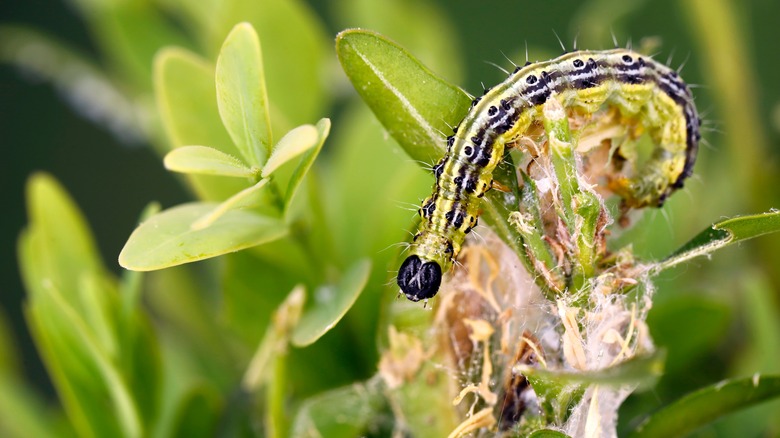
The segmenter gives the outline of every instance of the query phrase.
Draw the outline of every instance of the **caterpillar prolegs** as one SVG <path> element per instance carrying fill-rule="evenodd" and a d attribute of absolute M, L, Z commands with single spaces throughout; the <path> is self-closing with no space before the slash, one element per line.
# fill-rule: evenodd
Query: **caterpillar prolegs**
<path fill-rule="evenodd" d="M 518 67 L 506 80 L 473 101 L 470 111 L 447 140 L 447 153 L 433 168 L 436 179 L 432 195 L 425 200 L 419 210 L 422 220 L 407 257 L 399 269 L 397 283 L 408 299 L 414 301 L 433 297 L 439 289 L 443 274 L 449 270 L 467 235 L 477 224 L 481 199 L 491 187 L 493 171 L 503 156 L 505 147 L 517 141 L 541 118 L 543 105 L 550 99 L 557 99 L 564 109 L 592 115 L 606 107 L 616 109 L 622 117 L 633 120 L 648 134 L 654 145 L 650 157 L 633 176 L 617 183 L 615 189 L 627 207 L 660 206 L 673 191 L 681 187 L 693 168 L 700 138 L 700 121 L 690 90 L 675 70 L 630 50 L 617 49 L 605 51 L 576 51 L 551 60 Z"/>

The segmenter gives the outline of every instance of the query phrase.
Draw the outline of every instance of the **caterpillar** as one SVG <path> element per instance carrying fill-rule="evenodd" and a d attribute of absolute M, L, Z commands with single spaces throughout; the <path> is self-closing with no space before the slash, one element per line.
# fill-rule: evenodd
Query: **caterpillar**
<path fill-rule="evenodd" d="M 459 252 L 467 234 L 477 225 L 481 199 L 492 186 L 492 172 L 503 157 L 505 148 L 524 135 L 533 123 L 541 119 L 542 107 L 548 99 L 557 99 L 565 109 L 592 114 L 606 106 L 617 108 L 623 116 L 636 118 L 655 144 L 653 152 L 641 170 L 616 188 L 628 207 L 660 206 L 673 191 L 682 187 L 685 179 L 691 175 L 697 154 L 701 123 L 689 88 L 674 69 L 625 48 L 604 51 L 575 51 L 551 60 L 517 67 L 506 80 L 473 100 L 471 109 L 446 141 L 446 154 L 432 169 L 436 179 L 432 195 L 424 200 L 419 210 L 421 222 L 406 257 L 398 271 L 397 284 L 410 301 L 433 298 L 440 287 L 443 273 L 448 272 Z"/>

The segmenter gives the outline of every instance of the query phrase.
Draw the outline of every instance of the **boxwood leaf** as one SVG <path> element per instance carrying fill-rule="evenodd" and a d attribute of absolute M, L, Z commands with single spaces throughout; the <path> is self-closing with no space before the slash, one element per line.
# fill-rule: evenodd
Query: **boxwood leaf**
<path fill-rule="evenodd" d="M 539 430 L 535 431 L 528 436 L 528 438 L 570 438 L 570 436 L 562 432 L 554 430 L 548 429 Z"/>
<path fill-rule="evenodd" d="M 651 268 L 651 272 L 655 274 L 698 256 L 707 255 L 726 246 L 766 234 L 780 231 L 780 211 L 772 211 L 762 214 L 741 216 L 729 219 L 716 223 L 703 231 L 664 260 L 655 264 Z"/>
<path fill-rule="evenodd" d="M 154 62 L 154 75 L 155 95 L 165 131 L 173 147 L 197 144 L 210 146 L 229 154 L 235 154 L 236 150 L 225 128 L 221 122 L 217 102 L 214 77 L 214 64 L 193 53 L 180 48 L 165 48 L 156 55 Z"/>
<path fill-rule="evenodd" d="M 237 193 L 218 205 L 216 208 L 203 217 L 192 223 L 191 228 L 194 230 L 200 230 L 210 226 L 227 212 L 232 209 L 236 208 L 253 206 L 258 204 L 257 197 L 261 190 L 267 183 L 269 179 L 262 179 L 254 185 Z"/>
<path fill-rule="evenodd" d="M 274 60 L 263 67 L 273 113 L 273 127 L 277 128 L 282 117 L 289 122 L 285 130 L 312 120 L 326 108 L 332 95 L 326 88 L 327 82 L 323 80 L 322 74 L 331 55 L 328 47 L 330 37 L 321 21 L 304 2 L 284 0 L 264 0 L 260 2 L 248 2 L 244 0 L 222 0 L 210 3 L 211 7 L 203 18 L 203 29 L 208 37 L 208 46 L 213 45 L 215 41 L 219 42 L 238 21 L 250 22 L 263 42 L 264 59 Z"/>
<path fill-rule="evenodd" d="M 80 435 L 99 436 L 141 436 L 157 413 L 159 366 L 156 340 L 141 312 L 123 314 L 117 282 L 101 266 L 88 229 L 75 204 L 51 177 L 36 174 L 31 180 L 28 189 L 30 223 L 19 239 L 19 255 L 23 278 L 28 292 L 27 318 L 37 347 L 46 365 L 72 423 Z M 113 407 L 113 415 L 93 415 L 97 410 L 104 410 Z"/>
<path fill-rule="evenodd" d="M 316 125 L 318 135 L 315 143 L 312 148 L 307 150 L 289 180 L 284 202 L 285 208 L 289 206 L 299 187 L 303 179 L 309 171 L 315 160 L 319 154 L 330 131 L 331 123 L 329 119 L 323 117 Z"/>
<path fill-rule="evenodd" d="M 107 350 L 98 337 L 99 329 L 91 326 L 92 321 L 83 318 L 76 309 L 66 302 L 61 293 L 54 288 L 50 288 L 37 304 L 41 305 L 31 307 L 31 318 L 36 318 L 42 329 L 49 332 L 50 342 L 59 344 L 61 340 L 54 333 L 52 322 L 57 321 L 60 327 L 60 331 L 69 331 L 68 335 L 73 337 L 70 345 L 76 344 L 83 349 L 84 359 L 92 363 L 98 373 L 93 378 L 97 380 L 101 380 L 110 397 L 115 416 L 115 420 L 126 436 L 143 436 L 143 426 L 139 410 L 130 388 L 113 358 L 113 352 Z M 54 360 L 61 360 L 67 353 L 67 344 L 63 343 L 58 346 L 64 349 L 59 351 Z M 70 378 L 69 373 L 65 373 L 65 378 Z M 43 323 L 44 319 L 50 322 Z"/>
<path fill-rule="evenodd" d="M 292 159 L 302 154 L 315 146 L 319 137 L 317 127 L 308 124 L 296 127 L 283 136 L 275 147 L 271 155 L 266 163 L 261 175 L 265 178 L 281 166 Z"/>
<path fill-rule="evenodd" d="M 272 141 L 268 103 L 262 59 L 260 44 L 257 34 L 249 23 L 240 23 L 234 27 L 224 42 L 217 61 L 216 70 L 216 91 L 220 116 L 234 143 L 248 163 L 253 166 L 261 167 L 265 164 Z"/>
<path fill-rule="evenodd" d="M 192 223 L 213 211 L 219 205 L 212 203 L 189 203 L 166 210 L 145 221 L 133 232 L 119 256 L 119 264 L 127 269 L 142 271 L 154 270 L 205 259 L 232 252 L 280 238 L 286 234 L 287 230 L 284 224 L 276 219 L 241 210 L 229 210 L 207 228 L 193 230 Z"/>
<path fill-rule="evenodd" d="M 353 264 L 336 285 L 325 285 L 314 291 L 312 295 L 313 307 L 305 312 L 292 334 L 292 344 L 298 347 L 302 347 L 312 344 L 336 325 L 351 307 L 367 283 L 371 268 L 370 260 L 364 259 Z"/>
<path fill-rule="evenodd" d="M 205 146 L 184 146 L 175 149 L 167 154 L 164 159 L 164 165 L 169 170 L 185 173 L 220 175 L 238 177 L 251 177 L 255 175 L 255 172 L 237 158 L 213 148 Z"/>
<path fill-rule="evenodd" d="M 234 155 L 238 152 L 221 121 L 217 104 L 214 77 L 214 65 L 186 50 L 175 48 L 167 48 L 160 51 L 155 58 L 154 67 L 154 79 L 155 95 L 161 120 L 169 141 L 173 148 L 189 145 L 207 145 L 229 155 Z M 208 175 L 188 175 L 188 179 L 194 187 L 201 199 L 219 201 L 246 187 L 248 183 L 239 179 Z"/>
<path fill-rule="evenodd" d="M 355 29 L 339 32 L 336 41 L 337 54 L 343 68 L 356 90 L 389 132 L 413 159 L 431 164 L 445 153 L 445 133 L 451 132 L 451 127 L 456 126 L 465 115 L 471 103 L 471 97 L 461 89 L 440 79 L 402 48 L 377 33 Z"/>
<path fill-rule="evenodd" d="M 772 398 L 780 397 L 780 375 L 770 375 L 764 376 L 756 375 L 752 377 L 724 381 L 698 390 L 665 407 L 645 420 L 629 437 L 634 438 L 646 438 L 657 437 L 684 436 L 700 427 L 709 423 L 720 417 L 743 409 Z"/>
<path fill-rule="evenodd" d="M 553 371 L 526 366 L 516 366 L 517 370 L 528 378 L 537 390 L 536 383 L 551 382 L 556 386 L 575 384 L 595 384 L 616 387 L 639 384 L 641 388 L 647 388 L 654 383 L 661 375 L 663 371 L 666 354 L 664 350 L 658 350 L 650 354 L 637 356 L 616 365 L 603 369 L 583 372 Z"/>

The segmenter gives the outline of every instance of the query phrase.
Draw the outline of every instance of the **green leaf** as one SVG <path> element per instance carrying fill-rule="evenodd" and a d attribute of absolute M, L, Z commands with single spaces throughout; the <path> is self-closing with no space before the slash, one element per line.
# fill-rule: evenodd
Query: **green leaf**
<path fill-rule="evenodd" d="M 167 154 L 164 159 L 164 164 L 167 170 L 185 173 L 207 174 L 249 178 L 254 176 L 255 172 L 234 156 L 226 154 L 214 148 L 203 146 L 184 146 L 175 149 Z"/>
<path fill-rule="evenodd" d="M 543 430 L 539 430 L 535 431 L 528 436 L 528 438 L 571 438 L 570 436 L 564 433 L 555 430 L 545 429 Z"/>
<path fill-rule="evenodd" d="M 28 294 L 33 295 L 51 283 L 68 296 L 68 301 L 76 303 L 78 291 L 81 285 L 81 277 L 85 272 L 102 273 L 103 269 L 92 235 L 84 218 L 73 201 L 55 179 L 48 174 L 38 173 L 31 177 L 27 185 L 27 197 L 30 239 L 34 237 L 36 255 L 31 261 L 20 255 L 20 263 L 23 277 Z M 20 251 L 25 248 L 20 246 Z"/>
<path fill-rule="evenodd" d="M 286 133 L 274 148 L 273 152 L 266 163 L 261 175 L 265 178 L 281 166 L 292 159 L 315 147 L 319 138 L 319 133 L 316 127 L 312 125 L 302 125 Z"/>
<path fill-rule="evenodd" d="M 322 286 L 313 293 L 313 308 L 308 310 L 295 328 L 292 337 L 292 344 L 298 347 L 304 347 L 313 343 L 335 326 L 351 307 L 367 283 L 372 265 L 369 260 L 365 259 L 357 262 L 345 273 L 337 285 L 330 285 Z"/>
<path fill-rule="evenodd" d="M 541 406 L 548 420 L 557 423 L 563 422 L 570 412 L 571 407 L 579 401 L 588 385 L 601 385 L 615 387 L 620 387 L 624 385 L 638 385 L 642 388 L 647 388 L 655 383 L 662 373 L 665 353 L 660 350 L 651 354 L 632 358 L 614 366 L 599 370 L 582 372 L 564 371 L 553 371 L 522 365 L 516 365 L 512 371 L 526 376 L 535 392 L 539 397 Z"/>
<path fill-rule="evenodd" d="M 355 384 L 350 386 L 329 391 L 305 400 L 293 420 L 292 432 L 291 436 L 302 438 L 317 438 L 321 437 L 338 438 L 350 438 L 364 435 L 366 430 L 373 420 L 377 419 L 383 405 L 382 393 L 376 381 L 363 384 Z"/>
<path fill-rule="evenodd" d="M 205 259 L 257 245 L 283 237 L 287 231 L 285 225 L 277 219 L 258 215 L 247 211 L 229 210 L 209 227 L 197 230 L 191 228 L 194 222 L 213 211 L 218 205 L 211 203 L 189 203 L 164 211 L 141 224 L 132 234 L 119 256 L 119 264 L 127 269 L 142 271 L 154 270 Z"/>
<path fill-rule="evenodd" d="M 133 433 L 137 434 L 140 430 L 139 418 L 126 388 L 121 383 L 116 369 L 109 364 L 110 360 L 81 315 L 84 310 L 74 306 L 81 306 L 78 287 L 66 292 L 60 288 L 63 283 L 57 281 L 53 274 L 64 266 L 36 265 L 48 258 L 56 264 L 63 254 L 50 254 L 45 232 L 39 224 L 32 223 L 20 238 L 20 258 L 29 298 L 26 315 L 29 327 L 36 345 L 50 374 L 70 420 L 80 435 L 99 436 Z M 114 401 L 114 415 L 97 416 L 89 414 L 98 410 L 105 410 L 107 400 Z M 74 271 L 72 275 L 88 276 L 92 273 L 77 264 L 67 266 Z M 108 295 L 116 290 L 103 290 Z"/>
<path fill-rule="evenodd" d="M 36 308 L 41 311 L 34 316 L 39 322 L 45 319 L 59 318 L 60 327 L 68 327 L 76 342 L 82 347 L 86 357 L 91 361 L 99 372 L 95 377 L 100 376 L 110 396 L 116 418 L 123 432 L 123 436 L 135 437 L 143 435 L 143 425 L 134 399 L 131 391 L 113 359 L 113 351 L 107 350 L 106 345 L 102 345 L 99 337 L 101 328 L 92 326 L 93 321 L 86 320 L 71 306 L 67 303 L 57 289 L 51 288 L 45 298 L 48 302 L 48 306 Z M 62 358 L 64 351 L 59 351 L 58 359 Z M 57 310 L 52 310 L 52 306 Z"/>
<path fill-rule="evenodd" d="M 665 259 L 651 267 L 651 273 L 656 274 L 676 265 L 696 257 L 706 255 L 729 245 L 766 234 L 780 231 L 780 211 L 772 211 L 767 213 L 732 218 L 717 223 L 706 229 Z"/>
<path fill-rule="evenodd" d="M 216 208 L 198 220 L 192 223 L 192 230 L 201 230 L 210 226 L 231 209 L 250 206 L 259 205 L 255 195 L 259 194 L 261 189 L 268 183 L 269 179 L 262 179 L 254 185 L 237 193 L 218 205 Z"/>
<path fill-rule="evenodd" d="M 359 22 L 362 29 L 370 29 L 383 35 L 393 35 L 394 40 L 401 46 L 409 49 L 435 71 L 445 72 L 444 76 L 451 82 L 460 83 L 464 76 L 464 72 L 462 56 L 464 51 L 459 37 L 464 34 L 449 16 L 446 10 L 447 4 L 415 1 L 387 1 L 379 2 L 368 0 L 343 0 L 330 3 L 333 18 L 337 21 L 339 28 L 344 28 Z"/>
<path fill-rule="evenodd" d="M 45 234 L 31 224 L 21 235 L 19 241 L 19 255 L 20 265 L 29 302 L 26 308 L 27 324 L 40 355 L 53 382 L 70 422 L 80 436 L 98 436 L 102 434 L 119 434 L 119 428 L 116 422 L 106 416 L 89 416 L 88 412 L 100 409 L 107 395 L 100 379 L 93 378 L 98 373 L 91 360 L 87 358 L 82 344 L 75 342 L 68 326 L 60 321 L 59 313 L 49 300 L 44 299 L 52 283 L 45 281 L 52 270 L 48 263 L 40 263 L 47 255 Z"/>
<path fill-rule="evenodd" d="M 780 397 L 780 375 L 761 376 L 757 374 L 753 377 L 724 381 L 708 387 L 698 390 L 667 406 L 644 421 L 629 437 L 636 438 L 643 438 L 679 436 L 684 436 L 705 425 L 721 417 L 770 399 Z"/>
<path fill-rule="evenodd" d="M 144 275 L 139 272 L 126 270 L 122 273 L 120 281 L 120 294 L 122 298 L 122 317 L 124 321 L 129 321 L 134 313 L 138 311 L 139 306 L 143 289 L 143 283 Z M 139 217 L 139 223 L 143 222 L 161 211 L 161 207 L 159 203 L 155 202 L 150 202 L 142 211 Z"/>
<path fill-rule="evenodd" d="M 279 126 L 279 119 L 283 118 L 288 121 L 287 128 L 276 132 L 285 132 L 291 127 L 306 123 L 318 117 L 328 105 L 333 93 L 325 87 L 328 83 L 323 77 L 323 72 L 328 71 L 326 62 L 331 60 L 330 46 L 331 36 L 309 4 L 300 1 L 278 0 L 264 0 L 260 2 L 248 2 L 244 0 L 223 0 L 214 2 L 211 13 L 204 17 L 203 27 L 210 37 L 209 45 L 220 44 L 227 33 L 237 22 L 244 21 L 251 23 L 258 33 L 263 46 L 264 59 L 273 61 L 264 66 L 269 99 L 272 104 L 273 127 Z"/>
<path fill-rule="evenodd" d="M 213 65 L 192 53 L 181 49 L 170 48 L 160 51 L 155 58 L 154 67 L 154 77 L 155 93 L 159 113 L 168 138 L 173 148 L 188 145 L 208 145 L 228 155 L 235 155 L 237 151 L 220 118 L 216 96 Z M 188 175 L 188 179 L 194 187 L 201 199 L 220 201 L 245 188 L 249 183 L 238 179 L 207 175 Z"/>
<path fill-rule="evenodd" d="M 30 224 L 20 237 L 19 246 L 20 264 L 28 293 L 27 319 L 33 336 L 73 426 L 82 436 L 140 436 L 157 413 L 159 365 L 155 339 L 140 313 L 131 314 L 132 318 L 123 318 L 117 282 L 101 267 L 91 242 L 92 238 L 77 208 L 63 190 L 49 176 L 37 175 L 30 179 L 29 194 Z M 112 415 L 93 415 L 98 411 L 104 410 L 112 407 Z"/>
<path fill-rule="evenodd" d="M 451 127 L 456 126 L 465 115 L 471 104 L 471 97 L 462 90 L 440 79 L 402 48 L 380 35 L 373 32 L 361 30 L 347 30 L 338 34 L 336 41 L 337 53 L 343 69 L 357 91 L 388 131 L 413 159 L 426 163 L 432 163 L 445 153 L 445 141 L 443 133 L 451 132 Z"/>
<path fill-rule="evenodd" d="M 316 142 L 301 159 L 289 180 L 284 202 L 285 208 L 289 206 L 297 191 L 303 179 L 308 173 L 311 167 L 319 154 L 330 131 L 331 123 L 329 119 L 324 118 L 317 122 L 316 128 L 318 135 Z"/>
<path fill-rule="evenodd" d="M 78 302 L 81 306 L 80 317 L 89 329 L 90 333 L 101 350 L 105 351 L 111 356 L 118 356 L 119 350 L 117 335 L 118 314 L 115 297 L 110 295 L 112 286 L 105 283 L 103 278 L 85 273 L 81 277 Z"/>
<path fill-rule="evenodd" d="M 216 91 L 220 116 L 234 143 L 250 165 L 260 168 L 265 164 L 272 141 L 268 103 L 260 44 L 258 37 L 251 25 L 247 23 L 240 23 L 234 27 L 224 42 L 217 61 L 216 72 Z"/>
<path fill-rule="evenodd" d="M 157 54 L 154 61 L 154 81 L 157 104 L 164 127 L 173 147 L 179 147 L 187 145 L 207 145 L 231 155 L 237 151 L 221 121 L 217 103 L 214 76 L 214 65 L 194 53 L 178 48 L 165 48 Z"/>
<path fill-rule="evenodd" d="M 634 385 L 639 384 L 641 388 L 647 388 L 653 385 L 662 374 L 666 355 L 663 350 L 658 350 L 650 354 L 635 357 L 611 367 L 599 370 L 581 372 L 551 371 L 524 365 L 516 366 L 517 371 L 526 376 L 532 383 L 536 391 L 536 382 L 552 382 L 556 385 L 583 384 L 594 384 L 618 387 L 625 385 Z"/>

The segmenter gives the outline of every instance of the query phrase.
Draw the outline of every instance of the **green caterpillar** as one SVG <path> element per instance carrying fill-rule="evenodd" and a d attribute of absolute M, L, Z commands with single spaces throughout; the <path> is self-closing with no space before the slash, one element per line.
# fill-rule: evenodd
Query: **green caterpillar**
<path fill-rule="evenodd" d="M 397 283 L 409 300 L 417 301 L 434 297 L 440 286 L 443 274 L 449 270 L 463 243 L 466 235 L 476 226 L 480 208 L 480 200 L 492 185 L 492 173 L 504 154 L 505 146 L 519 139 L 533 123 L 541 119 L 542 107 L 548 99 L 557 99 L 564 108 L 577 109 L 590 115 L 605 106 L 616 107 L 624 116 L 637 118 L 655 144 L 652 156 L 635 176 L 619 183 L 615 189 L 628 207 L 660 206 L 671 193 L 682 186 L 684 181 L 692 172 L 700 138 L 700 120 L 689 88 L 680 78 L 676 71 L 647 57 L 626 49 L 604 51 L 576 51 L 551 60 L 518 67 L 505 81 L 474 100 L 470 111 L 447 140 L 447 153 L 433 168 L 436 181 L 432 195 L 425 200 L 419 210 L 422 220 L 407 257 L 399 269 Z"/>

